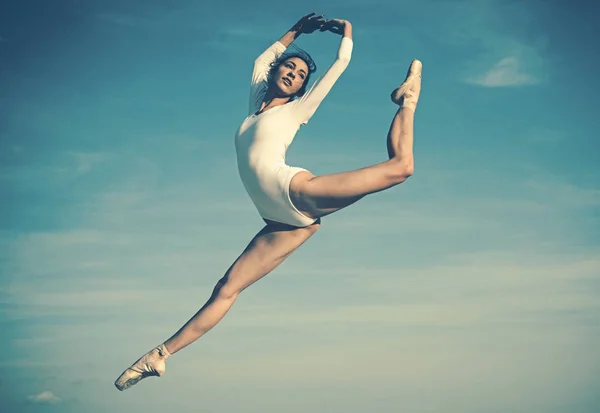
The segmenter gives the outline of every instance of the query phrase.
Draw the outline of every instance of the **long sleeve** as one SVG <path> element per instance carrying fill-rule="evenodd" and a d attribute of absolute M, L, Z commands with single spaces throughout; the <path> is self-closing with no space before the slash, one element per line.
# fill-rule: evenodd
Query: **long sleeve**
<path fill-rule="evenodd" d="M 274 62 L 286 49 L 284 45 L 278 41 L 277 41 L 268 48 L 255 60 L 251 81 L 249 101 L 249 114 L 255 113 L 259 108 L 260 104 L 259 100 L 264 90 L 266 90 L 266 82 L 270 64 Z"/>
<path fill-rule="evenodd" d="M 294 101 L 294 106 L 293 110 L 300 123 L 306 124 L 315 112 L 318 107 L 338 79 L 347 67 L 350 61 L 353 47 L 353 40 L 347 37 L 343 37 L 341 41 L 336 59 L 328 70 L 322 76 L 317 79 L 309 90 L 300 98 Z"/>

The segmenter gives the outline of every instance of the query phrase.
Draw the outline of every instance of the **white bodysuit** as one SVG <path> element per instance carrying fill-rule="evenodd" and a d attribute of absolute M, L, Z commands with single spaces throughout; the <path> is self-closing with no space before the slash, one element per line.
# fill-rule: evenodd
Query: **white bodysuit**
<path fill-rule="evenodd" d="M 270 109 L 256 116 L 260 108 L 267 87 L 266 82 L 270 64 L 287 49 L 281 42 L 274 43 L 256 59 L 252 76 L 248 116 L 242 123 L 235 136 L 235 142 L 239 175 L 245 188 L 261 216 L 266 219 L 299 227 L 308 226 L 316 221 L 301 213 L 293 204 L 289 195 L 289 186 L 294 174 L 307 169 L 296 167 L 292 167 L 286 164 L 286 152 L 301 125 L 306 124 L 347 66 L 350 60 L 353 44 L 351 38 L 343 37 L 341 41 L 336 59 L 326 73 L 318 78 L 313 85 L 301 98 Z"/>

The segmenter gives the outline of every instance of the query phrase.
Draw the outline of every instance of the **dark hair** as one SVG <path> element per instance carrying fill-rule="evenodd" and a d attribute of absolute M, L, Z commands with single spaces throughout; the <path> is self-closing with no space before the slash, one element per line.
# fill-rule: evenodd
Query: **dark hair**
<path fill-rule="evenodd" d="M 306 90 L 311 74 L 315 72 L 317 68 L 316 64 L 308 53 L 298 47 L 294 45 L 295 51 L 284 53 L 280 56 L 272 63 L 270 64 L 270 68 L 267 77 L 267 86 L 271 84 L 272 79 L 281 65 L 286 61 L 291 58 L 296 57 L 301 59 L 308 65 L 309 72 L 304 80 L 302 87 L 296 93 L 291 100 L 293 100 L 297 97 L 303 96 Z"/>

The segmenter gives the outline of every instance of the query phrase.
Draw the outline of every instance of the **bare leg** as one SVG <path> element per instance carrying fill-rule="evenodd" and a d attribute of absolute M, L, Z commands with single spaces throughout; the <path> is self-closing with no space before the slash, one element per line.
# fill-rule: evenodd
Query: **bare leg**
<path fill-rule="evenodd" d="M 225 315 L 233 304 L 240 292 L 272 271 L 316 232 L 320 225 L 319 221 L 311 225 L 300 228 L 278 223 L 269 223 L 257 234 L 216 285 L 211 296 L 201 309 L 182 327 L 168 340 L 142 357 L 122 374 L 114 383 L 119 390 L 125 390 L 147 376 L 161 376 L 164 372 L 166 358 L 192 343 L 216 325 Z"/>
<path fill-rule="evenodd" d="M 302 212 L 308 216 L 318 218 L 332 213 L 352 204 L 367 195 L 384 190 L 401 183 L 411 176 L 414 170 L 413 146 L 414 122 L 414 111 L 420 90 L 420 62 L 413 61 L 406 80 L 401 87 L 392 92 L 392 101 L 403 106 L 396 113 L 392 121 L 387 138 L 387 144 L 389 159 L 384 162 L 357 170 L 321 176 L 315 176 L 308 172 L 301 172 L 295 175 L 290 185 L 290 196 L 294 204 Z"/>
<path fill-rule="evenodd" d="M 168 351 L 173 354 L 199 338 L 217 324 L 228 311 L 240 292 L 269 273 L 279 265 L 312 235 L 316 232 L 320 225 L 318 222 L 307 227 L 298 228 L 283 224 L 270 224 L 264 227 L 253 239 L 245 250 L 217 283 L 209 300 L 181 329 L 165 342 Z"/>

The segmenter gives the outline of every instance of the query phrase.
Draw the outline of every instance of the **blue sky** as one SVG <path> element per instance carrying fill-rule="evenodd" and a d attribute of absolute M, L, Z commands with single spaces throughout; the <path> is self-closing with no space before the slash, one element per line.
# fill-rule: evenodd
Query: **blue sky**
<path fill-rule="evenodd" d="M 394 412 L 497 413 L 593 413 L 600 402 L 600 174 L 598 166 L 598 69 L 596 5 L 567 6 L 557 1 L 381 1 L 273 2 L 121 1 L 28 1 L 0 4 L 0 322 L 3 333 L 0 388 L 2 410 L 18 412 L 239 412 Z M 288 153 L 288 163 L 322 174 L 359 168 L 386 159 L 385 137 L 395 109 L 388 95 L 402 80 L 412 57 L 423 60 L 423 90 L 416 116 L 415 175 L 400 186 L 372 196 L 324 220 L 321 230 L 274 272 L 244 292 L 221 324 L 199 341 L 170 358 L 164 378 L 147 380 L 122 394 L 111 383 L 136 358 L 174 333 L 204 302 L 216 282 L 263 224 L 237 176 L 232 136 L 245 116 L 252 61 L 304 14 L 314 11 L 353 22 L 354 48 L 351 64 L 306 127 L 301 129 Z M 328 32 L 298 38 L 297 44 L 313 55 L 320 75 L 334 60 L 340 38 Z"/>

